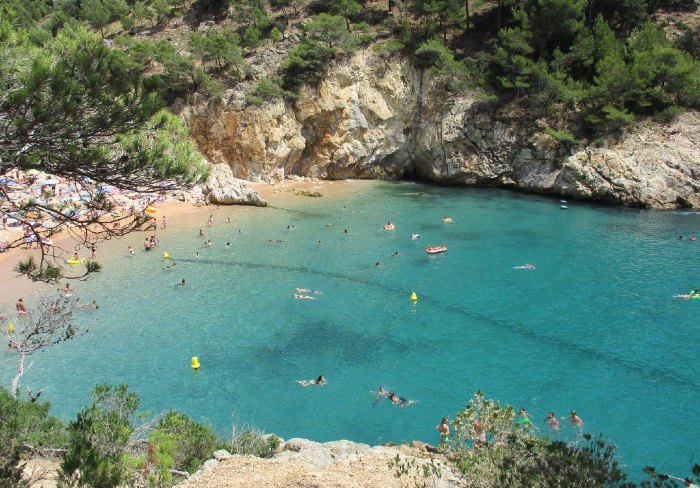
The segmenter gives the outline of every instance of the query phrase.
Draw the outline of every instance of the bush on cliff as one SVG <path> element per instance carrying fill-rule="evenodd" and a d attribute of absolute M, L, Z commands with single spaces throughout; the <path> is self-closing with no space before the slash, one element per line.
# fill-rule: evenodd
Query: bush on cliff
<path fill-rule="evenodd" d="M 621 469 L 615 457 L 615 448 L 600 438 L 595 439 L 584 433 L 582 443 L 570 443 L 555 441 L 537 435 L 537 430 L 530 421 L 522 417 L 518 419 L 512 406 L 485 398 L 478 390 L 463 411 L 457 413 L 453 421 L 454 433 L 448 443 L 455 463 L 468 480 L 470 486 L 524 488 L 536 486 L 565 486 L 573 488 L 606 487 L 631 487 L 635 485 L 626 482 L 626 474 Z"/>

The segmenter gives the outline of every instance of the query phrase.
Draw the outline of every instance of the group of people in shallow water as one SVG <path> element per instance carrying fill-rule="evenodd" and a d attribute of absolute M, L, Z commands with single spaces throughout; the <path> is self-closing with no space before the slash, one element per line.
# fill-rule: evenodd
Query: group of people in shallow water
<path fill-rule="evenodd" d="M 474 436 L 474 445 L 478 447 L 488 442 L 487 435 L 487 427 L 480 419 L 473 422 Z M 449 419 L 446 415 L 435 428 L 439 432 L 441 443 L 449 441 L 450 432 Z M 560 429 L 561 425 L 554 412 L 551 410 L 543 422 L 547 425 L 552 432 L 556 432 Z M 522 406 L 519 410 L 515 420 L 516 423 L 527 425 L 532 423 L 530 415 Z M 567 418 L 562 417 L 562 420 L 566 419 L 573 425 L 578 428 L 583 428 L 583 421 L 578 415 L 575 410 L 571 410 L 570 414 Z"/>
<path fill-rule="evenodd" d="M 417 402 L 417 400 L 409 400 L 403 397 L 398 396 L 394 391 L 387 391 L 384 386 L 380 386 L 377 392 L 371 392 L 376 399 L 380 400 L 384 398 L 388 399 L 393 404 L 401 406 L 401 408 L 407 407 Z"/>

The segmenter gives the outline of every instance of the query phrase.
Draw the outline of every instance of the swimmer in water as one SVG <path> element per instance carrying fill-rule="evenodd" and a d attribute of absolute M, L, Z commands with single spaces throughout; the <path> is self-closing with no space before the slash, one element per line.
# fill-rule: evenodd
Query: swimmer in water
<path fill-rule="evenodd" d="M 211 247 L 212 243 L 211 240 L 207 240 L 205 243 L 205 247 Z"/>
<path fill-rule="evenodd" d="M 322 292 L 318 290 L 312 289 L 300 288 L 296 288 L 297 291 L 301 293 L 308 293 L 321 294 Z"/>
<path fill-rule="evenodd" d="M 310 296 L 301 294 L 294 293 L 293 296 L 294 298 L 299 299 L 315 300 L 318 298 Z"/>
<path fill-rule="evenodd" d="M 178 284 L 182 286 L 185 286 L 186 285 L 186 281 L 183 277 Z"/>
<path fill-rule="evenodd" d="M 324 376 L 320 374 L 320 376 L 313 380 L 297 380 L 298 383 L 305 387 L 318 385 L 316 386 L 322 386 L 326 384 L 327 382 Z"/>
<path fill-rule="evenodd" d="M 175 269 L 176 267 L 176 262 L 172 262 L 172 263 L 167 265 L 164 269 L 167 270 Z"/>
<path fill-rule="evenodd" d="M 128 250 L 127 251 L 129 255 L 134 256 L 135 254 L 135 252 L 132 246 L 128 246 Z"/>
<path fill-rule="evenodd" d="M 421 237 L 420 234 L 414 233 L 409 237 L 413 240 L 416 240 L 420 238 Z"/>
<path fill-rule="evenodd" d="M 392 256 L 396 256 L 400 255 L 400 253 L 397 249 L 392 255 Z"/>
<path fill-rule="evenodd" d="M 560 427 L 560 424 L 558 420 L 557 420 L 553 411 L 550 411 L 547 417 L 544 419 L 544 423 L 546 423 L 549 427 L 551 431 L 558 431 Z"/>
<path fill-rule="evenodd" d="M 700 297 L 700 291 L 696 289 L 694 289 L 688 294 L 680 294 L 674 295 L 674 298 L 690 299 L 696 297 Z"/>
<path fill-rule="evenodd" d="M 519 266 L 514 267 L 513 269 L 535 269 L 535 267 L 533 264 L 529 263 L 527 263 L 527 264 Z"/>
<path fill-rule="evenodd" d="M 582 419 L 578 416 L 575 410 L 570 411 L 570 415 L 569 419 L 571 423 L 578 427 L 582 427 L 583 423 Z"/>
<path fill-rule="evenodd" d="M 230 241 L 227 241 L 226 246 L 226 248 L 230 248 L 231 244 Z"/>
<path fill-rule="evenodd" d="M 378 400 L 382 398 L 384 398 L 389 394 L 383 386 L 380 386 L 377 392 L 371 392 L 376 399 Z"/>
<path fill-rule="evenodd" d="M 418 402 L 415 400 L 408 400 L 404 397 L 400 397 L 397 395 L 392 391 L 388 393 L 387 397 L 393 404 L 400 405 L 402 409 L 403 408 L 404 408 L 413 404 Z"/>
<path fill-rule="evenodd" d="M 204 236 L 205 234 L 203 230 L 204 229 L 199 229 L 199 234 L 200 236 Z"/>
<path fill-rule="evenodd" d="M 195 254 L 195 258 L 198 259 L 199 259 L 199 254 L 198 250 Z"/>

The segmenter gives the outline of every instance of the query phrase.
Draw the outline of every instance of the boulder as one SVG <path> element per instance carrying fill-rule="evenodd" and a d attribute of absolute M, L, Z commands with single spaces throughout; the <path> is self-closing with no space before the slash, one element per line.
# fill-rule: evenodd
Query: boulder
<path fill-rule="evenodd" d="M 263 207 L 268 204 L 259 193 L 249 188 L 246 182 L 234 177 L 230 167 L 226 164 L 215 164 L 212 169 L 209 178 L 203 186 L 203 193 L 212 203 L 226 205 L 232 205 L 237 204 Z"/>

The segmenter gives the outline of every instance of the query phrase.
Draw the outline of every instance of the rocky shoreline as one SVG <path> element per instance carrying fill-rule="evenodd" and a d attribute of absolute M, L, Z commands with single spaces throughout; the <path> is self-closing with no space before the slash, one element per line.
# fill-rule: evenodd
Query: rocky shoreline
<path fill-rule="evenodd" d="M 445 461 L 445 457 L 433 447 L 419 442 L 414 442 L 409 445 L 389 446 L 371 446 L 344 440 L 320 443 L 304 439 L 294 438 L 282 442 L 273 458 L 266 459 L 249 456 L 232 455 L 225 451 L 217 451 L 214 459 L 207 461 L 202 469 L 177 486 L 183 488 L 286 487 L 296 487 L 377 488 L 414 486 L 414 480 L 424 482 L 436 488 L 457 488 L 466 486 L 458 474 Z M 419 468 L 413 472 L 400 478 L 395 477 L 395 470 L 388 465 L 397 455 L 402 462 L 413 461 Z M 440 476 L 429 479 L 424 478 L 420 466 L 431 461 L 440 469 Z"/>
<path fill-rule="evenodd" d="M 445 96 L 445 89 L 406 59 L 394 57 L 390 60 L 376 53 L 360 52 L 333 68 L 318 87 L 304 87 L 294 102 L 275 101 L 258 107 L 245 103 L 245 86 L 229 90 L 223 100 L 211 102 L 197 101 L 175 107 L 187 122 L 199 148 L 211 162 L 231 169 L 231 177 L 251 181 L 283 181 L 291 175 L 331 180 L 346 179 L 408 179 L 449 185 L 503 187 L 524 191 L 648 208 L 700 208 L 700 113 L 689 111 L 669 123 L 647 121 L 615 140 L 577 141 L 555 136 L 557 127 L 550 127 L 546 120 L 531 120 L 523 114 L 494 109 L 476 94 L 459 97 Z M 261 76 L 274 69 L 276 57 L 272 53 L 268 64 L 262 52 L 259 67 Z"/>

